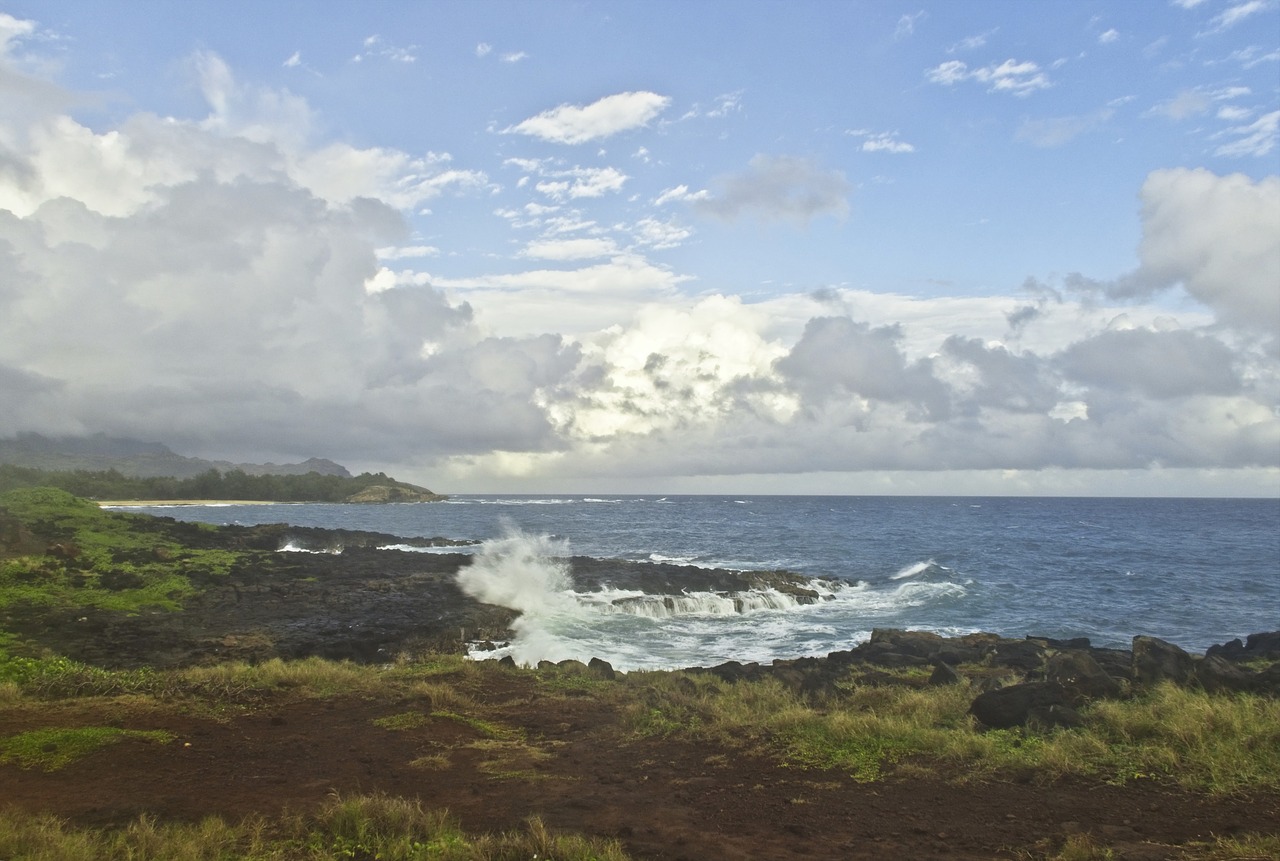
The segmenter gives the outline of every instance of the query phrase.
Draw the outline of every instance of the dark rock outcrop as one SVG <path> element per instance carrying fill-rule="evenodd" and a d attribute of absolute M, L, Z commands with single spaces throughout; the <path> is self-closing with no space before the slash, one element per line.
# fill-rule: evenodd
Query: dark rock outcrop
<path fill-rule="evenodd" d="M 1066 693 L 1060 685 L 1050 682 L 1027 682 L 980 693 L 970 705 L 970 713 L 987 727 L 1001 729 L 1025 725 L 1035 717 L 1044 722 L 1051 722 L 1054 708 L 1060 709 L 1068 705 Z"/>
<path fill-rule="evenodd" d="M 1107 674 L 1087 650 L 1069 649 L 1054 654 L 1046 661 L 1045 674 L 1046 680 L 1062 688 L 1069 702 L 1076 704 L 1092 699 L 1116 697 L 1122 692 L 1122 686 L 1116 679 Z"/>
<path fill-rule="evenodd" d="M 1179 684 L 1186 684 L 1194 678 L 1194 663 L 1190 654 L 1176 645 L 1155 637 L 1139 635 L 1133 638 L 1132 661 L 1132 675 L 1134 682 L 1140 685 L 1153 685 L 1166 680 Z"/>

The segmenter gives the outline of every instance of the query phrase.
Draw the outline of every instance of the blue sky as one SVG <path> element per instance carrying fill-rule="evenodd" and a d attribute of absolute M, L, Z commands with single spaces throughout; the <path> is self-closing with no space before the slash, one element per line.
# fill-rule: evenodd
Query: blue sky
<path fill-rule="evenodd" d="M 162 440 L 184 453 L 279 461 L 326 455 L 357 469 L 383 469 L 446 491 L 1280 494 L 1280 1 L 898 3 L 826 2 L 212 3 L 0 2 L 0 280 L 0 392 L 9 404 L 0 432 L 106 433 Z"/>

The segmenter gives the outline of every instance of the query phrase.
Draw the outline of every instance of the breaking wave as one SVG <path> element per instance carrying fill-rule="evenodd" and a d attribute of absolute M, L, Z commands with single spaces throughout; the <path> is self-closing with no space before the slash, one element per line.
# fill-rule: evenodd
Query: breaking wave
<path fill-rule="evenodd" d="M 688 666 L 705 661 L 708 654 L 748 655 L 770 641 L 792 639 L 815 648 L 848 648 L 851 644 L 837 632 L 850 630 L 849 621 L 876 622 L 909 608 L 965 598 L 967 586 L 951 582 L 914 581 L 878 588 L 869 583 L 816 579 L 793 591 L 770 588 L 654 594 L 609 586 L 593 591 L 576 591 L 570 574 L 568 543 L 545 535 L 531 535 L 509 528 L 504 536 L 478 545 L 471 564 L 458 572 L 459 588 L 475 599 L 519 611 L 512 642 L 503 648 L 472 653 L 475 658 L 498 658 L 509 654 L 518 664 L 531 665 L 543 660 L 603 658 L 622 669 Z"/>

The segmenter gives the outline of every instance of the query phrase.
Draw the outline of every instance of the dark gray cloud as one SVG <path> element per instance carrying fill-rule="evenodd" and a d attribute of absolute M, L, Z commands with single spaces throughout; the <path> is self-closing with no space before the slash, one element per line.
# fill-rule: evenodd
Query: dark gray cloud
<path fill-rule="evenodd" d="M 1097 390 L 1122 392 L 1159 400 L 1200 395 L 1233 395 L 1241 391 L 1241 383 L 1234 366 L 1234 352 L 1219 340 L 1187 331 L 1158 332 L 1134 329 L 1121 331 L 1108 331 L 1073 345 L 1063 352 L 1057 363 L 1068 379 Z"/>
<path fill-rule="evenodd" d="M 803 335 L 787 356 L 777 361 L 775 368 L 810 399 L 816 400 L 853 395 L 895 403 L 907 403 L 918 407 L 929 420 L 945 418 L 950 408 L 947 389 L 933 376 L 928 361 L 908 362 L 898 345 L 903 333 L 896 327 L 874 328 L 846 317 L 822 317 L 811 320 L 806 326 Z"/>
<path fill-rule="evenodd" d="M 1058 381 L 1046 369 L 1044 361 L 1033 354 L 1016 355 L 1003 346 L 988 347 L 980 339 L 951 336 L 942 344 L 941 354 L 971 369 L 976 379 L 961 401 L 961 412 L 970 413 L 983 409 L 999 409 L 1017 413 L 1049 413 L 1062 398 Z"/>

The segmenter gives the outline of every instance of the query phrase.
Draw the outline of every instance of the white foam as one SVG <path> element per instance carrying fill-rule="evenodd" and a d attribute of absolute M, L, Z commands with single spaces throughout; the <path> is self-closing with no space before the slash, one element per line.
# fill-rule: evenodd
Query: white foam
<path fill-rule="evenodd" d="M 457 553 L 468 554 L 475 553 L 476 545 L 421 546 L 405 544 L 378 545 L 377 550 L 393 550 L 407 552 L 435 554 L 452 554 Z"/>
<path fill-rule="evenodd" d="M 343 551 L 343 547 L 339 546 L 332 548 L 321 550 L 310 549 L 297 544 L 292 541 L 288 541 L 279 548 L 279 552 L 292 552 L 318 554 L 340 555 Z"/>
<path fill-rule="evenodd" d="M 918 575 L 936 565 L 935 560 L 929 559 L 929 560 L 917 562 L 903 568 L 889 578 L 895 580 L 907 579 Z"/>

